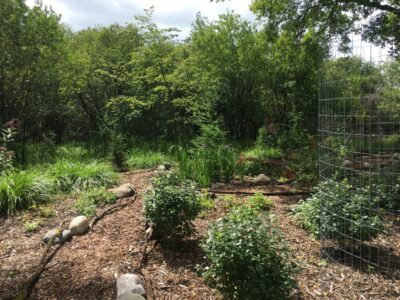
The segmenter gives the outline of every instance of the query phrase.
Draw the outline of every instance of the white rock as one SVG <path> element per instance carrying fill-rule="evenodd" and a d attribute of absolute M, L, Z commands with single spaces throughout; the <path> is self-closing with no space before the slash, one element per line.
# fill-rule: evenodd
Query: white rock
<path fill-rule="evenodd" d="M 107 190 L 112 193 L 118 198 L 124 198 L 133 196 L 135 194 L 135 190 L 132 184 L 128 183 L 126 183 L 121 186 Z"/>
<path fill-rule="evenodd" d="M 258 176 L 253 179 L 253 182 L 257 184 L 268 184 L 272 182 L 271 178 L 270 178 L 264 174 L 259 174 Z"/>
<path fill-rule="evenodd" d="M 145 298 L 144 298 L 140 295 L 132 293 L 131 293 L 128 292 L 124 293 L 120 295 L 118 295 L 117 300 L 145 300 Z"/>
<path fill-rule="evenodd" d="M 163 165 L 159 165 L 157 169 L 159 170 L 157 171 L 166 171 L 166 167 Z"/>
<path fill-rule="evenodd" d="M 71 231 L 72 235 L 82 235 L 82 234 L 86 233 L 89 228 L 89 221 L 87 217 L 85 216 L 76 216 L 78 217 L 73 218 L 69 226 L 69 230 Z"/>
<path fill-rule="evenodd" d="M 52 238 L 53 240 L 53 244 L 59 243 L 59 238 L 57 237 L 61 234 L 55 229 L 51 229 L 53 230 L 49 230 L 45 235 L 43 239 L 43 242 L 47 244 Z"/>
<path fill-rule="evenodd" d="M 137 275 L 133 274 L 125 274 L 120 276 L 117 280 L 117 291 L 118 295 L 121 295 L 127 292 L 131 293 L 142 294 L 140 295 L 145 295 L 145 291 L 142 285 L 143 285 L 143 281 Z"/>

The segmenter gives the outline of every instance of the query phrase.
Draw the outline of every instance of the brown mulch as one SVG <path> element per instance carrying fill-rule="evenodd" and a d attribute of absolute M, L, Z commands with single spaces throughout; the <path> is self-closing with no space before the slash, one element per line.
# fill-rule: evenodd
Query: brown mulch
<path fill-rule="evenodd" d="M 123 174 L 124 182 L 131 182 L 137 190 L 138 196 L 131 205 L 104 217 L 86 236 L 76 237 L 62 247 L 41 277 L 33 291 L 32 299 L 116 299 L 115 279 L 121 274 L 136 271 L 145 242 L 142 197 L 143 192 L 150 184 L 149 179 L 153 175 L 152 171 L 140 172 L 130 172 Z M 295 223 L 290 212 L 290 207 L 298 201 L 299 197 L 270 197 L 275 201 L 272 211 L 276 216 L 276 222 L 285 234 L 294 259 L 302 270 L 296 277 L 299 287 L 292 292 L 291 299 L 400 299 L 400 281 L 391 279 L 382 273 L 362 271 L 345 264 L 333 263 L 326 264 L 320 257 L 320 245 Z M 202 278 L 197 274 L 195 266 L 203 261 L 199 241 L 206 233 L 209 223 L 223 215 L 227 208 L 222 195 L 216 199 L 216 209 L 207 212 L 195 221 L 197 231 L 196 235 L 173 250 L 158 244 L 148 255 L 143 271 L 146 276 L 146 287 L 156 299 L 222 299 L 216 292 L 206 286 Z M 34 234 L 24 234 L 21 215 L 15 218 L 0 219 L 0 299 L 15 294 L 20 286 L 28 277 L 39 260 L 44 247 L 41 240 L 46 231 L 57 226 L 61 220 L 72 218 L 75 214 L 72 208 L 74 200 L 69 198 L 59 200 L 50 204 L 58 213 L 54 216 L 46 219 L 44 225 Z M 290 186 L 246 186 L 240 187 L 236 186 L 224 186 L 223 189 L 233 188 L 237 190 L 256 191 L 273 191 L 290 189 Z M 245 201 L 246 197 L 238 197 L 238 201 Z"/>

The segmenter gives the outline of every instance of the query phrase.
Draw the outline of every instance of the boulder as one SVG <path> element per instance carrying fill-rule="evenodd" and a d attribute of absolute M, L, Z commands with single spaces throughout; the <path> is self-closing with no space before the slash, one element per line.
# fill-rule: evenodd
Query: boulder
<path fill-rule="evenodd" d="M 71 222 L 70 221 L 69 229 L 73 236 L 74 235 L 81 235 L 87 232 L 89 228 L 89 221 L 87 217 L 85 216 L 78 216 L 74 218 L 73 218 Z"/>
<path fill-rule="evenodd" d="M 125 274 L 120 276 L 117 280 L 117 290 L 118 296 L 123 294 L 126 293 L 131 293 L 136 294 L 145 295 L 145 291 L 142 285 L 144 283 L 143 282 L 140 277 L 134 274 Z"/>
<path fill-rule="evenodd" d="M 146 299 L 141 296 L 141 295 L 128 292 L 126 292 L 120 295 L 118 295 L 117 300 L 144 300 Z"/>
<path fill-rule="evenodd" d="M 253 179 L 253 183 L 258 184 L 270 184 L 272 182 L 271 178 L 267 176 L 264 174 L 259 174 L 258 176 Z"/>
<path fill-rule="evenodd" d="M 132 184 L 128 183 L 126 183 L 121 186 L 107 190 L 112 193 L 118 198 L 124 198 L 134 196 L 135 192 L 135 190 Z"/>

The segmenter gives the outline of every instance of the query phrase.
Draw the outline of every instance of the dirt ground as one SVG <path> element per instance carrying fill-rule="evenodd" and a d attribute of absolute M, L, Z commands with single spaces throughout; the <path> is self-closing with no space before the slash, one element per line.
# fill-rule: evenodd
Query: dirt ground
<path fill-rule="evenodd" d="M 124 173 L 122 183 L 131 182 L 137 190 L 138 196 L 132 204 L 101 219 L 87 235 L 76 237 L 70 242 L 64 244 L 41 276 L 32 293 L 31 299 L 116 299 L 115 279 L 121 274 L 133 272 L 138 265 L 145 242 L 142 197 L 143 191 L 149 187 L 152 172 L 136 173 Z M 291 299 L 400 299 L 400 280 L 391 279 L 383 273 L 361 271 L 345 264 L 328 263 L 320 258 L 320 243 L 313 239 L 295 223 L 290 212 L 291 206 L 299 201 L 299 196 L 271 197 L 275 202 L 272 211 L 277 216 L 276 221 L 285 234 L 294 260 L 299 265 L 301 270 L 297 277 L 298 286 L 291 295 Z M 158 244 L 149 254 L 143 271 L 146 275 L 146 288 L 155 299 L 221 299 L 218 293 L 208 287 L 196 271 L 196 264 L 203 262 L 203 256 L 199 247 L 199 240 L 206 234 L 209 223 L 225 213 L 223 201 L 216 199 L 216 208 L 195 221 L 197 233 L 193 238 L 187 241 L 176 250 L 167 250 Z M 46 219 L 38 231 L 32 234 L 25 233 L 23 226 L 23 213 L 14 218 L 0 219 L 0 299 L 12 298 L 31 273 L 38 262 L 45 247 L 41 241 L 47 230 L 57 227 L 63 219 L 71 219 L 75 214 L 72 208 L 74 201 L 71 197 L 48 204 L 58 213 Z M 244 187 L 245 191 L 256 190 L 277 190 L 277 187 L 266 186 L 253 188 Z"/>

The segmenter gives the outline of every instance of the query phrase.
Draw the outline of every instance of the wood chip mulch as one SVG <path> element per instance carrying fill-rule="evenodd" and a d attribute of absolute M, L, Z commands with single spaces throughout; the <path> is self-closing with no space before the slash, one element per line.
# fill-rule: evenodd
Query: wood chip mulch
<path fill-rule="evenodd" d="M 116 299 L 115 279 L 121 274 L 135 272 L 145 241 L 142 198 L 143 192 L 150 184 L 150 179 L 154 172 L 148 171 L 143 173 L 132 172 L 123 174 L 123 182 L 131 182 L 138 191 L 138 196 L 133 204 L 104 217 L 87 235 L 76 237 L 62 247 L 40 278 L 32 294 L 32 299 Z M 299 227 L 293 219 L 289 208 L 299 200 L 299 196 L 283 197 L 271 197 L 275 202 L 272 211 L 276 216 L 276 223 L 284 232 L 294 260 L 302 269 L 296 277 L 298 286 L 291 295 L 291 299 L 400 299 L 400 280 L 392 279 L 383 273 L 362 271 L 345 264 L 327 262 L 320 257 L 320 244 Z M 203 256 L 198 241 L 205 236 L 210 223 L 225 214 L 227 209 L 222 196 L 218 196 L 215 209 L 207 212 L 195 221 L 197 232 L 192 238 L 173 250 L 158 244 L 149 254 L 143 272 L 148 275 L 146 279 L 146 287 L 155 299 L 222 299 L 217 292 L 208 287 L 196 271 L 196 265 L 203 263 Z M 45 246 L 40 242 L 46 231 L 55 227 L 65 218 L 70 219 L 76 214 L 71 207 L 75 199 L 63 199 L 48 205 L 58 212 L 55 216 L 45 219 L 44 225 L 34 234 L 24 233 L 21 215 L 14 218 L 0 219 L 0 299 L 6 299 L 17 293 L 19 287 L 27 278 L 40 257 Z M 244 186 L 242 190 L 253 191 L 274 191 L 288 187 L 272 186 L 264 186 L 250 187 Z M 239 201 L 245 201 L 246 197 L 238 197 Z"/>

